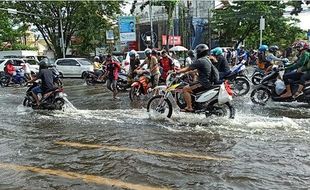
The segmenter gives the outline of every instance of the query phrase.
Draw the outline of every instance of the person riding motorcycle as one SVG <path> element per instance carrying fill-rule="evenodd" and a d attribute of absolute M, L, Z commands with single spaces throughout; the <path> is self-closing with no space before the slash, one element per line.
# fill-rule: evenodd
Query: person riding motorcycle
<path fill-rule="evenodd" d="M 183 109 L 180 111 L 189 112 L 193 112 L 191 96 L 192 93 L 197 93 L 206 90 L 210 89 L 211 85 L 213 84 L 219 80 L 219 75 L 217 70 L 215 67 L 207 57 L 209 48 L 206 44 L 200 44 L 196 46 L 195 50 L 197 55 L 197 59 L 195 60 L 193 64 L 189 65 L 189 66 L 176 71 L 176 73 L 182 73 L 187 72 L 193 70 L 197 70 L 199 74 L 199 76 L 198 81 L 184 87 L 183 89 L 183 93 L 185 101 L 187 106 Z"/>
<path fill-rule="evenodd" d="M 216 68 L 217 68 L 219 72 L 219 76 L 221 80 L 222 79 L 226 76 L 231 72 L 230 69 L 229 65 L 225 57 L 224 57 L 222 48 L 218 47 L 211 50 L 211 55 L 215 57 L 217 59 L 214 59 L 213 63 L 214 63 Z"/>
<path fill-rule="evenodd" d="M 174 66 L 172 58 L 171 58 L 168 56 L 166 51 L 164 49 L 161 54 L 162 54 L 162 56 L 159 62 L 160 66 L 162 69 L 162 76 L 161 76 L 163 80 L 166 80 L 169 71 L 173 71 L 174 70 Z"/>
<path fill-rule="evenodd" d="M 306 42 L 302 41 L 298 41 L 293 44 L 293 48 L 295 48 L 299 51 L 300 55 L 300 56 L 296 63 L 292 65 L 287 66 L 286 69 L 288 70 L 292 70 L 297 69 L 297 71 L 294 71 L 287 73 L 284 74 L 283 78 L 286 85 L 286 93 L 280 96 L 283 98 L 287 98 L 292 96 L 291 87 L 289 83 L 290 82 L 289 80 L 297 81 L 300 80 L 299 86 L 297 91 L 293 96 L 294 99 L 303 94 L 302 93 L 302 92 L 305 82 L 310 79 L 310 59 L 309 44 Z"/>
<path fill-rule="evenodd" d="M 111 55 L 107 55 L 106 61 L 107 79 L 107 88 L 111 91 L 113 92 L 113 99 L 115 100 L 120 98 L 116 97 L 118 92 L 117 87 L 117 83 L 119 72 L 121 68 L 119 63 L 113 61 Z"/>
<path fill-rule="evenodd" d="M 32 96 L 35 100 L 36 101 L 36 105 L 38 106 L 40 105 L 40 101 L 38 97 L 39 92 L 40 93 L 44 96 L 43 97 L 42 99 L 49 96 L 57 87 L 54 84 L 54 75 L 52 70 L 48 69 L 48 61 L 45 57 L 45 59 L 42 59 L 39 63 L 40 68 L 39 69 L 39 73 L 31 79 L 28 83 L 32 83 L 39 79 L 42 81 L 41 86 L 37 86 L 32 89 Z"/>
<path fill-rule="evenodd" d="M 278 46 L 274 45 L 276 46 L 270 46 L 268 50 L 270 52 L 266 55 L 266 59 L 271 65 L 264 71 L 267 73 L 271 71 L 273 66 L 273 65 L 277 65 L 277 62 L 288 62 L 288 59 L 286 58 L 283 59 L 276 57 L 276 52 L 279 50 Z"/>
<path fill-rule="evenodd" d="M 139 67 L 140 63 L 140 61 L 135 51 L 130 51 L 129 54 L 130 59 L 129 66 L 130 66 L 129 70 L 129 74 L 128 76 L 132 79 L 134 79 L 136 75 L 136 73 L 134 73 L 135 69 L 137 69 Z"/>
<path fill-rule="evenodd" d="M 95 74 L 98 78 L 103 75 L 102 65 L 101 65 L 99 56 L 95 56 L 94 58 L 94 62 L 93 64 L 94 68 L 94 72 Z"/>
<path fill-rule="evenodd" d="M 241 45 L 239 49 L 237 50 L 238 60 L 239 61 L 238 64 L 242 62 L 244 60 L 247 65 L 248 57 L 248 53 L 246 50 L 245 52 L 244 45 Z"/>
<path fill-rule="evenodd" d="M 266 56 L 266 51 L 268 51 L 268 46 L 266 45 L 260 45 L 259 49 L 258 50 L 258 54 L 257 65 L 261 70 L 266 71 L 268 67 L 269 68 L 271 65 L 271 64 L 266 58 L 267 54 Z"/>
<path fill-rule="evenodd" d="M 154 87 L 158 86 L 160 76 L 160 72 L 158 64 L 158 62 L 157 58 L 153 55 L 152 56 L 151 51 L 150 49 L 146 49 L 144 53 L 145 53 L 146 57 L 145 61 L 138 67 L 138 69 L 141 68 L 146 64 L 147 64 L 147 68 L 150 70 L 151 76 L 152 88 L 156 88 Z"/>
<path fill-rule="evenodd" d="M 8 60 L 4 69 L 5 74 L 9 77 L 9 83 L 11 82 L 14 74 L 16 70 L 16 69 L 13 64 L 13 61 L 12 60 Z"/>

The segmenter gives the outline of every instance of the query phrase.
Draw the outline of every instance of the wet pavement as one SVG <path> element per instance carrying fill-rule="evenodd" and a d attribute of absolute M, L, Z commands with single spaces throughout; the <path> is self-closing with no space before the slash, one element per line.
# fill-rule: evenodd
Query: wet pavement
<path fill-rule="evenodd" d="M 143 103 L 130 103 L 127 92 L 120 94 L 121 101 L 112 101 L 111 93 L 101 86 L 86 86 L 80 79 L 65 79 L 65 90 L 69 100 L 74 106 L 67 106 L 64 111 L 36 111 L 22 106 L 22 102 L 26 88 L 0 88 L 0 189 L 137 189 L 261 189 L 310 189 L 310 108 L 307 104 L 293 103 L 272 103 L 264 107 L 252 105 L 249 97 L 234 99 L 237 111 L 235 120 L 223 119 L 214 117 L 206 119 L 203 115 L 196 115 L 185 113 L 174 113 L 171 119 L 149 117 Z"/>

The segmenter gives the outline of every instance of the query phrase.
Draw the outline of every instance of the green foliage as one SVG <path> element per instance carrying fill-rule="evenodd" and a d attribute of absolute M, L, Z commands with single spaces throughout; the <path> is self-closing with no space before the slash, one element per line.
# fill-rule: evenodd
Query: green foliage
<path fill-rule="evenodd" d="M 287 5 L 279 1 L 236 1 L 233 5 L 223 9 L 214 11 L 213 23 L 213 28 L 220 34 L 219 39 L 220 46 L 230 46 L 234 45 L 236 47 L 245 40 L 248 47 L 257 48 L 259 44 L 259 21 L 261 16 L 264 16 L 266 24 L 263 33 L 263 44 L 274 44 L 282 46 L 286 46 L 292 43 L 302 31 L 300 28 L 295 27 L 293 23 L 299 20 L 283 17 L 285 6 Z"/>
<path fill-rule="evenodd" d="M 72 36 L 77 36 L 82 39 L 79 52 L 86 54 L 98 44 L 94 44 L 88 43 L 92 40 L 101 40 L 102 36 L 99 36 L 101 30 L 105 30 L 109 25 L 107 21 L 101 15 L 108 15 L 110 18 L 120 13 L 120 5 L 123 1 L 17 1 L 15 2 L 8 2 L 11 8 L 14 8 L 35 15 L 30 15 L 18 14 L 19 21 L 29 23 L 33 23 L 40 32 L 45 40 L 49 48 L 55 52 L 57 57 L 61 57 L 62 55 L 60 40 L 61 36 L 60 17 L 62 19 L 65 44 L 69 44 Z"/>

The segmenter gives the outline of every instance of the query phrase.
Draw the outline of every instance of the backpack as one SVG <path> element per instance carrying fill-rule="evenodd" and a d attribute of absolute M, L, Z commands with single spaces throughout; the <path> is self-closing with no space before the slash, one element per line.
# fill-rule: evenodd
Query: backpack
<path fill-rule="evenodd" d="M 218 80 L 219 82 L 219 73 L 217 68 L 213 65 L 209 59 L 205 58 L 204 58 L 211 66 L 210 81 L 213 83 L 217 82 Z"/>

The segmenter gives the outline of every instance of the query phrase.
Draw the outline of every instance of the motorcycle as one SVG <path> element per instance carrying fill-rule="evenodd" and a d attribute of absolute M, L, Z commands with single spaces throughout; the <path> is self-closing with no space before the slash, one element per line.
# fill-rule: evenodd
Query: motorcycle
<path fill-rule="evenodd" d="M 134 81 L 131 85 L 131 87 L 129 93 L 129 97 L 131 101 L 135 101 L 140 99 L 142 96 L 146 96 L 146 97 L 150 95 L 158 94 L 160 89 L 162 89 L 166 87 L 162 85 L 161 86 L 157 86 L 153 91 L 150 85 L 149 86 L 151 75 L 150 77 L 150 73 L 148 70 L 144 70 L 142 69 L 140 70 L 133 71 L 137 74 L 135 78 L 134 77 Z"/>
<path fill-rule="evenodd" d="M 128 75 L 123 71 L 122 70 L 119 74 L 118 79 L 116 84 L 118 91 L 126 91 L 128 87 L 129 88 L 130 86 L 128 80 Z"/>
<path fill-rule="evenodd" d="M 255 70 L 254 69 L 253 73 L 250 78 L 251 78 L 251 81 L 253 85 L 257 85 L 260 84 L 261 81 L 265 75 L 265 71 L 256 66 L 254 66 Z"/>
<path fill-rule="evenodd" d="M 64 99 L 67 95 L 64 93 L 63 88 L 57 88 L 53 90 L 51 94 L 50 93 L 47 97 L 43 97 L 43 94 L 41 95 L 42 97 L 40 100 L 40 105 L 38 106 L 34 106 L 36 102 L 34 98 L 32 96 L 32 89 L 40 84 L 36 83 L 33 83 L 33 85 L 29 87 L 27 91 L 26 90 L 26 95 L 23 101 L 23 106 L 28 107 L 30 107 L 34 109 L 38 109 L 57 110 L 62 110 L 65 103 L 65 99 Z"/>
<path fill-rule="evenodd" d="M 96 73 L 92 71 L 87 71 L 84 76 L 85 76 L 84 79 L 87 85 L 103 84 L 107 83 L 106 82 L 105 75 L 106 71 L 104 69 L 101 75 L 96 75 Z"/>
<path fill-rule="evenodd" d="M 17 71 L 16 69 L 16 74 L 12 76 L 12 79 L 9 78 L 11 78 L 10 76 L 6 74 L 2 75 L 2 77 L 0 79 L 0 84 L 2 87 L 6 87 L 10 85 L 11 84 L 16 84 L 21 86 L 25 86 L 27 82 L 27 80 L 25 76 L 24 75 L 24 71 L 22 69 L 18 69 Z"/>
<path fill-rule="evenodd" d="M 218 85 L 214 85 L 211 89 L 194 94 L 191 95 L 192 99 L 192 105 L 194 110 L 195 111 L 191 113 L 199 114 L 204 113 L 206 117 L 214 115 L 222 117 L 234 118 L 235 114 L 235 108 L 232 106 L 231 101 L 232 92 L 229 84 L 226 80 L 225 82 Z M 181 94 L 183 87 L 188 84 L 185 82 L 179 82 L 179 78 L 183 75 L 177 77 L 168 85 L 164 91 L 164 94 L 157 95 L 152 97 L 148 102 L 147 107 L 147 112 L 154 112 L 159 114 L 163 114 L 169 118 L 171 117 L 173 112 L 172 103 L 179 105 L 174 101 L 178 99 L 177 94 Z M 222 100 L 222 96 L 223 92 L 227 92 L 228 99 Z"/>
<path fill-rule="evenodd" d="M 250 88 L 250 85 L 248 77 L 247 78 L 246 73 L 245 60 L 244 60 L 240 63 L 236 65 L 231 68 L 231 72 L 227 75 L 220 79 L 221 80 L 228 80 L 233 90 L 235 96 L 241 96 L 245 95 L 249 92 Z"/>
<path fill-rule="evenodd" d="M 56 67 L 56 66 L 53 65 L 53 66 L 48 69 L 52 70 L 54 77 L 54 85 L 55 83 L 58 87 L 62 87 L 63 86 L 63 82 L 62 82 L 60 73 Z"/>
<path fill-rule="evenodd" d="M 272 71 L 262 79 L 261 83 L 257 86 L 255 88 L 251 93 L 251 100 L 254 104 L 265 105 L 270 98 L 274 101 L 277 102 L 293 102 L 291 101 L 304 102 L 310 104 L 310 81 L 307 82 L 304 88 L 303 93 L 303 94 L 299 96 L 295 99 L 293 97 L 285 98 L 279 97 L 286 92 L 285 88 L 281 93 L 277 91 L 276 81 L 283 77 L 284 71 L 284 67 L 282 66 L 275 66 Z M 295 94 L 298 88 L 298 84 L 296 80 L 295 82 L 291 83 L 291 89 L 293 94 Z"/>

